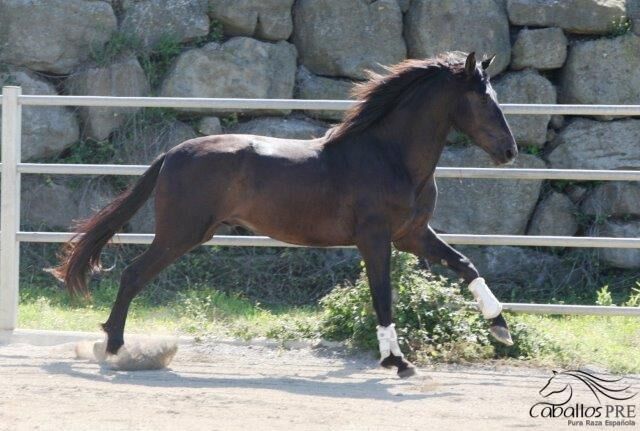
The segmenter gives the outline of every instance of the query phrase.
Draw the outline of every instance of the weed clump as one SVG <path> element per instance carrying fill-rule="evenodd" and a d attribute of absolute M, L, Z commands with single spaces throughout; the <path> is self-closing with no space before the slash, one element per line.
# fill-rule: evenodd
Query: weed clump
<path fill-rule="evenodd" d="M 500 357 L 532 358 L 542 352 L 557 349 L 556 345 L 533 328 L 517 320 L 512 327 L 512 335 L 516 344 L 512 347 L 503 346 L 489 338 L 488 325 L 477 310 L 467 305 L 467 299 L 462 295 L 460 286 L 441 276 L 434 275 L 419 267 L 417 258 L 409 254 L 394 252 L 392 259 L 392 284 L 395 290 L 394 319 L 401 347 L 409 359 L 419 363 L 468 361 Z M 323 311 L 319 329 L 322 336 L 334 340 L 344 340 L 354 347 L 376 351 L 378 345 L 374 329 L 377 323 L 371 300 L 368 283 L 364 271 L 354 284 L 338 287 L 321 300 Z"/>
<path fill-rule="evenodd" d="M 460 294 L 459 286 L 440 276 L 435 276 L 418 267 L 418 259 L 409 254 L 394 252 L 392 260 L 392 284 L 395 289 L 395 314 L 394 318 L 402 350 L 410 359 L 425 362 L 436 360 L 467 360 L 491 357 L 492 351 L 485 323 L 476 311 L 465 306 L 466 299 Z M 368 283 L 364 271 L 354 284 L 337 288 L 321 300 L 323 315 L 321 330 L 325 337 L 336 340 L 346 340 L 355 347 L 373 350 L 377 349 L 377 341 L 375 333 L 376 319 L 372 306 Z"/>

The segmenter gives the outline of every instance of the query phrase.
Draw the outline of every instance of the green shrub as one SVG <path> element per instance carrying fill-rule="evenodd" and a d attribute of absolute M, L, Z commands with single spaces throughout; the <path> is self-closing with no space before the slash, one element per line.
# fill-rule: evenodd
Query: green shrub
<path fill-rule="evenodd" d="M 551 356 L 555 358 L 563 358 L 565 355 L 560 346 L 547 334 L 543 331 L 537 330 L 530 325 L 523 322 L 516 315 L 509 315 L 507 319 L 514 344 L 513 346 L 507 346 L 492 339 L 491 342 L 494 348 L 495 357 L 500 358 L 531 359 L 538 358 L 542 356 Z"/>
<path fill-rule="evenodd" d="M 612 21 L 610 26 L 610 30 L 608 36 L 610 38 L 615 38 L 626 34 L 632 31 L 632 22 L 630 18 L 626 17 L 621 17 Z"/>
<path fill-rule="evenodd" d="M 502 345 L 490 337 L 488 331 L 488 322 L 484 320 L 478 311 L 466 305 L 467 299 L 461 295 L 461 287 L 441 276 L 434 275 L 420 268 L 415 256 L 394 251 L 392 259 L 392 284 L 394 288 L 394 320 L 403 352 L 409 359 L 419 363 L 440 362 L 452 362 L 494 358 L 507 358 L 530 359 L 550 352 L 557 356 L 561 353 L 560 347 L 547 336 L 513 316 L 507 316 L 515 345 L 510 347 Z M 334 340 L 344 340 L 354 347 L 369 350 L 377 350 L 378 345 L 374 328 L 377 323 L 371 300 L 367 279 L 364 270 L 355 284 L 336 288 L 321 301 L 323 312 L 319 331 L 323 337 Z"/>
<path fill-rule="evenodd" d="M 608 285 L 606 285 L 596 292 L 597 299 L 596 297 L 596 304 L 602 306 L 609 306 L 613 305 L 613 299 L 610 291 Z"/>
<path fill-rule="evenodd" d="M 392 260 L 392 283 L 395 289 L 394 320 L 403 352 L 411 359 L 426 362 L 434 360 L 455 361 L 490 357 L 493 352 L 489 341 L 486 324 L 475 310 L 466 307 L 458 285 L 448 281 L 443 277 L 433 275 L 419 268 L 417 259 L 409 254 L 394 252 Z M 337 288 L 320 301 L 324 309 L 321 331 L 326 338 L 337 340 L 346 340 L 355 347 L 374 350 L 378 348 L 375 332 L 376 318 L 372 308 L 368 284 L 364 271 L 355 284 Z"/>

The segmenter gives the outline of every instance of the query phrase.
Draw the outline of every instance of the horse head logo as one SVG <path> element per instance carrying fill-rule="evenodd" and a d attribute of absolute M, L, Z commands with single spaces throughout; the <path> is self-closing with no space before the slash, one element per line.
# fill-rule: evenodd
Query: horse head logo
<path fill-rule="evenodd" d="M 618 384 L 623 378 L 613 379 L 607 379 L 599 377 L 587 372 L 579 370 L 570 370 L 558 372 L 554 370 L 553 375 L 539 392 L 542 397 L 549 400 L 548 404 L 559 406 L 568 403 L 572 398 L 574 391 L 574 385 L 582 385 L 586 386 L 600 404 L 602 398 L 620 401 L 631 399 L 637 395 L 637 392 L 629 395 L 623 392 L 630 390 L 630 385 Z"/>

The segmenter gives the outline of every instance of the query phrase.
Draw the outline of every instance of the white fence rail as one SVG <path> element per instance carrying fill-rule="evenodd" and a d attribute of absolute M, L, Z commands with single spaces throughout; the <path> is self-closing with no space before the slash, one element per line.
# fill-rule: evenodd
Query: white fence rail
<path fill-rule="evenodd" d="M 40 242 L 55 243 L 68 241 L 74 234 L 66 232 L 20 232 L 20 174 L 109 175 L 141 175 L 148 167 L 144 165 L 97 165 L 21 163 L 20 156 L 22 106 L 80 106 L 202 108 L 222 110 L 261 109 L 294 110 L 345 110 L 358 102 L 338 100 L 238 99 L 137 97 L 65 96 L 22 95 L 20 87 L 3 87 L 0 103 L 2 107 L 2 162 L 0 166 L 2 179 L 0 205 L 2 214 L 0 228 L 0 329 L 15 329 L 17 318 L 19 270 L 19 248 L 21 242 Z M 519 169 L 497 168 L 466 168 L 448 167 L 435 170 L 438 178 L 512 179 L 527 180 L 561 180 L 640 181 L 640 171 L 626 170 Z M 453 244 L 541 246 L 623 248 L 640 248 L 640 238 L 566 237 L 544 236 L 448 234 L 441 237 Z M 572 105 L 504 104 L 501 109 L 508 114 L 606 115 L 640 116 L 640 105 Z M 557 304 L 529 304 L 507 303 L 504 308 L 515 312 L 560 314 L 579 314 L 640 316 L 640 308 L 565 305 Z M 216 236 L 206 245 L 296 247 L 267 237 Z M 112 242 L 126 244 L 149 244 L 153 238 L 151 234 L 117 234 Z"/>

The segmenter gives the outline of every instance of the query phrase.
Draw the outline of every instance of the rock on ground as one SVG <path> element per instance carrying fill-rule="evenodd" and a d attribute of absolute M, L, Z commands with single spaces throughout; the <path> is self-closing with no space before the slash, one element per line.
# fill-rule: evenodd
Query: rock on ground
<path fill-rule="evenodd" d="M 562 67 L 567 55 L 567 46 L 568 42 L 561 28 L 554 28 L 534 29 L 530 30 L 525 28 L 520 31 L 513 46 L 512 51 L 511 68 L 518 70 L 530 67 L 540 70 L 556 69 Z"/>
<path fill-rule="evenodd" d="M 489 234 L 524 234 L 529 220 L 538 200 L 542 181 L 538 180 L 526 181 L 522 180 L 452 179 L 439 179 L 438 184 L 439 192 L 435 213 L 431 225 L 436 229 L 450 233 Z M 482 150 L 474 146 L 445 148 L 438 166 L 465 167 L 495 167 L 490 157 Z M 545 163 L 532 155 L 520 154 L 512 167 L 521 168 L 545 168 Z"/>
<path fill-rule="evenodd" d="M 208 117 L 204 117 L 198 122 L 197 129 L 198 132 L 205 136 L 221 134 L 222 132 L 222 128 L 220 120 L 218 117 L 210 116 Z"/>
<path fill-rule="evenodd" d="M 606 182 L 595 187 L 592 192 L 588 194 L 581 206 L 581 210 L 586 214 L 599 216 L 604 215 L 617 217 L 626 216 L 640 216 L 640 183 L 636 182 Z"/>
<path fill-rule="evenodd" d="M 406 48 L 402 33 L 403 26 L 401 10 L 396 0 L 356 1 L 332 0 L 300 0 L 295 3 L 293 11 L 294 23 L 293 40 L 300 53 L 300 62 L 315 74 L 363 79 L 367 77 L 365 69 L 380 71 L 379 65 L 392 65 L 406 58 Z"/>
<path fill-rule="evenodd" d="M 66 90 L 69 94 L 82 95 L 117 96 L 128 97 L 146 96 L 150 92 L 149 84 L 143 70 L 135 56 L 130 55 L 119 59 L 106 67 L 89 67 L 70 76 L 66 82 Z M 111 133 L 125 122 L 127 115 L 137 112 L 138 108 L 85 107 L 79 110 L 84 127 L 83 132 L 84 136 L 98 140 L 107 139 Z"/>
<path fill-rule="evenodd" d="M 510 63 L 511 50 L 508 19 L 504 9 L 493 0 L 455 0 L 435 2 L 430 0 L 413 0 L 405 18 L 405 35 L 409 56 L 413 58 L 433 57 L 443 52 L 456 50 L 468 52 L 475 51 L 479 58 L 495 54 L 496 58 L 489 69 L 491 75 L 497 74 L 504 70 Z"/>
<path fill-rule="evenodd" d="M 161 153 L 166 151 L 187 140 L 197 137 L 198 135 L 192 127 L 185 123 L 175 120 L 167 120 L 138 129 L 123 131 L 121 136 L 115 136 L 116 146 L 122 155 L 122 164 L 149 164 Z M 153 199 L 150 199 L 134 216 L 129 223 L 128 231 L 138 233 L 154 232 L 155 222 Z"/>
<path fill-rule="evenodd" d="M 605 38 L 574 43 L 570 48 L 567 60 L 561 74 L 560 85 L 561 91 L 559 98 L 561 103 L 590 104 L 637 104 L 640 99 L 640 37 L 632 34 L 610 39 Z M 597 119 L 608 119 L 599 115 Z"/>
<path fill-rule="evenodd" d="M 533 103 L 556 104 L 556 91 L 553 84 L 534 70 L 530 69 L 522 72 L 510 72 L 496 80 L 493 86 L 501 103 Z M 552 115 L 505 115 L 516 141 L 520 145 L 533 145 L 539 147 L 543 147 L 547 139 L 547 128 Z"/>
<path fill-rule="evenodd" d="M 564 192 L 571 200 L 574 204 L 579 204 L 583 201 L 589 190 L 587 186 L 585 186 L 578 184 L 570 184 L 565 188 Z"/>
<path fill-rule="evenodd" d="M 79 136 L 79 126 L 77 118 L 72 111 L 64 107 L 31 107 L 27 106 L 22 108 L 22 132 L 21 153 L 23 162 L 31 159 L 55 156 L 78 140 Z M 34 73 L 22 68 L 8 68 L 5 73 L 0 73 L 0 84 L 5 85 L 21 85 L 23 94 L 57 95 L 54 85 Z"/>
<path fill-rule="evenodd" d="M 26 225 L 36 229 L 59 228 L 67 230 L 73 225 L 76 220 L 88 217 L 108 204 L 113 199 L 114 194 L 109 186 L 104 181 L 93 179 L 86 181 L 79 181 L 73 178 L 65 177 L 59 177 L 52 181 L 40 176 L 26 176 L 22 182 L 21 219 Z"/>
<path fill-rule="evenodd" d="M 351 98 L 350 93 L 354 85 L 352 81 L 341 79 L 335 79 L 315 75 L 303 66 L 299 66 L 296 76 L 296 98 L 303 99 L 338 100 L 345 100 Z M 316 118 L 340 121 L 343 119 L 344 111 L 316 110 L 310 111 L 304 111 L 306 115 Z"/>
<path fill-rule="evenodd" d="M 211 17 L 219 21 L 223 26 L 224 34 L 232 36 L 251 36 L 274 41 L 288 39 L 292 32 L 293 26 L 291 11 L 294 0 L 209 0 L 209 12 Z"/>
<path fill-rule="evenodd" d="M 611 266 L 618 268 L 631 269 L 640 268 L 640 249 L 614 249 L 606 248 L 600 250 L 600 259 Z M 640 238 L 640 220 L 630 221 L 607 220 L 600 231 L 598 236 L 607 237 L 613 237 Z"/>
<path fill-rule="evenodd" d="M 456 248 L 470 259 L 500 300 L 507 302 L 511 299 L 509 295 L 514 283 L 527 288 L 542 287 L 551 282 L 556 283 L 563 282 L 568 274 L 567 269 L 559 257 L 529 248 L 525 248 L 509 246 L 460 246 Z"/>
<path fill-rule="evenodd" d="M 88 59 L 92 50 L 99 50 L 109 39 L 117 27 L 117 20 L 110 4 L 104 1 L 90 0 L 2 0 L 0 4 L 0 62 L 20 66 L 25 66 L 33 70 L 48 72 L 58 74 L 66 74 Z"/>
<path fill-rule="evenodd" d="M 572 236 L 578 231 L 578 225 L 576 217 L 577 208 L 567 196 L 558 192 L 553 192 L 539 203 L 532 217 L 527 234 L 532 235 L 568 236 Z"/>
<path fill-rule="evenodd" d="M 560 27 L 569 32 L 583 34 L 606 34 L 612 30 L 614 21 L 618 21 L 626 15 L 625 0 L 507 0 L 507 9 L 511 23 L 515 25 L 524 26 L 549 27 Z"/>
<path fill-rule="evenodd" d="M 171 97 L 256 98 L 278 98 L 287 99 L 293 96 L 296 68 L 296 48 L 287 42 L 267 43 L 244 37 L 236 37 L 222 44 L 210 43 L 202 47 L 189 50 L 180 55 L 162 85 L 161 95 Z"/>
<path fill-rule="evenodd" d="M 559 133 L 554 141 L 555 149 L 549 154 L 548 158 L 552 168 L 567 169 L 640 169 L 640 120 L 627 119 L 608 123 L 585 119 L 577 119 L 572 122 Z"/>
<path fill-rule="evenodd" d="M 228 132 L 230 133 L 241 134 L 249 134 L 281 138 L 296 139 L 310 139 L 322 137 L 326 132 L 328 128 L 325 124 L 308 119 L 300 118 L 289 118 L 265 117 L 263 118 L 258 118 L 239 124 Z"/>
<path fill-rule="evenodd" d="M 120 28 L 122 33 L 136 37 L 145 48 L 151 48 L 158 44 L 162 39 L 168 37 L 180 42 L 184 42 L 206 36 L 209 32 L 209 18 L 207 14 L 207 0 L 139 0 L 126 2 Z"/>
<path fill-rule="evenodd" d="M 640 36 L 640 2 L 635 1 L 627 2 L 627 12 L 632 24 L 632 30 L 635 34 Z"/>

